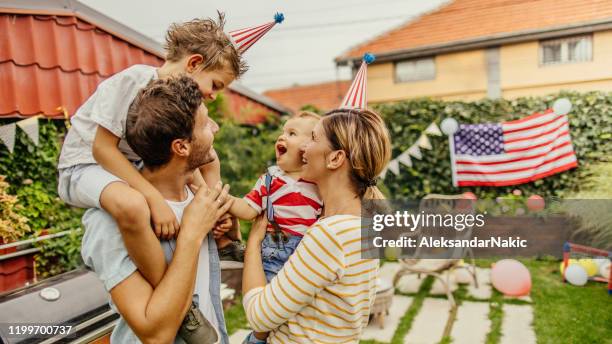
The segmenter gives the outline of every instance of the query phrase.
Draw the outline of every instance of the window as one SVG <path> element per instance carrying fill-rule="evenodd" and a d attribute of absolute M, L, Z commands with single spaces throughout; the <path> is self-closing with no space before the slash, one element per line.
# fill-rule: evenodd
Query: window
<path fill-rule="evenodd" d="M 567 38 L 544 41 L 540 42 L 540 65 L 546 65 L 563 63 L 589 61 L 592 60 L 592 38 L 589 34 L 588 36 L 579 36 Z"/>
<path fill-rule="evenodd" d="M 433 57 L 428 58 L 414 59 L 397 62 L 395 65 L 395 81 L 396 83 L 426 80 L 431 80 L 435 78 L 435 62 Z"/>

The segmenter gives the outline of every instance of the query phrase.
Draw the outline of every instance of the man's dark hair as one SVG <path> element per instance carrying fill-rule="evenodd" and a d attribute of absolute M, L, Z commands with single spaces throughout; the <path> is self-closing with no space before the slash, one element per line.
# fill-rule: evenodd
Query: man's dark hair
<path fill-rule="evenodd" d="M 148 168 L 157 168 L 169 162 L 172 156 L 171 147 L 172 141 L 178 139 L 191 139 L 195 123 L 196 114 L 203 99 L 196 82 L 188 77 L 182 76 L 172 78 L 152 80 L 146 87 L 139 91 L 128 110 L 126 125 L 126 139 L 133 151 L 143 159 L 144 165 Z"/>

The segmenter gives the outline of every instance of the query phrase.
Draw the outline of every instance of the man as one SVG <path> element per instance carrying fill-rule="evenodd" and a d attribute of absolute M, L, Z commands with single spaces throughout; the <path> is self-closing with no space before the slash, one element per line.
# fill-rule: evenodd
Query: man
<path fill-rule="evenodd" d="M 221 215 L 225 213 L 231 205 L 231 199 L 228 195 L 228 185 L 222 187 L 221 182 L 212 187 L 202 186 L 194 196 L 187 186 L 196 168 L 216 159 L 212 149 L 213 135 L 219 128 L 209 117 L 197 84 L 187 77 L 154 80 L 138 93 L 129 110 L 126 126 L 126 138 L 131 147 L 142 159 L 144 166 L 141 173 L 164 197 L 175 213 L 180 224 L 180 231 L 176 240 L 161 242 L 169 264 L 160 283 L 155 287 L 151 286 L 138 270 L 128 254 L 115 221 L 108 213 L 100 209 L 90 209 L 82 219 L 86 230 L 82 244 L 82 254 L 85 264 L 93 269 L 103 282 L 111 297 L 111 306 L 115 307 L 121 317 L 111 336 L 111 341 L 117 343 L 157 343 L 182 342 L 177 332 L 186 314 L 191 314 L 192 299 L 207 321 L 214 326 L 221 343 L 228 344 L 220 297 L 220 273 L 218 256 L 214 239 L 209 233 Z M 197 327 L 203 321 L 188 316 L 186 321 Z"/>

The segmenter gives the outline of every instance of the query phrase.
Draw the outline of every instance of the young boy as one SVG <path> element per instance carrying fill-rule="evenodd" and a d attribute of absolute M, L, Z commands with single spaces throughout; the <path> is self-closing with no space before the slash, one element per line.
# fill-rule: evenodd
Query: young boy
<path fill-rule="evenodd" d="M 159 68 L 142 65 L 136 65 L 114 75 L 100 84 L 93 95 L 79 108 L 71 121 L 72 126 L 64 142 L 59 163 L 59 195 L 66 203 L 79 207 L 104 209 L 116 220 L 128 252 L 140 272 L 155 287 L 162 278 L 166 268 L 163 250 L 156 236 L 163 240 L 173 238 L 180 228 L 174 213 L 159 191 L 136 170 L 140 159 L 129 146 L 125 139 L 126 120 L 128 109 L 138 91 L 154 79 L 184 74 L 196 81 L 204 100 L 214 100 L 218 93 L 246 71 L 247 66 L 223 30 L 224 20 L 220 12 L 218 23 L 211 19 L 197 19 L 181 24 L 174 24 L 169 28 L 166 38 L 167 61 Z M 195 184 L 205 182 L 213 186 L 220 178 L 219 160 L 213 151 L 212 162 L 201 167 L 194 175 Z M 214 133 L 219 127 L 211 120 L 207 124 Z M 187 318 L 197 316 L 189 312 Z"/>
<path fill-rule="evenodd" d="M 238 218 L 245 220 L 252 220 L 258 215 L 265 211 L 269 222 L 268 233 L 262 243 L 262 257 L 264 270 L 268 283 L 274 278 L 295 250 L 308 228 L 317 221 L 323 207 L 316 185 L 301 178 L 303 164 L 301 146 L 311 137 L 313 128 L 320 118 L 317 114 L 309 112 L 301 112 L 287 121 L 283 127 L 283 131 L 276 141 L 275 148 L 277 165 L 268 168 L 267 173 L 260 177 L 252 190 L 243 199 L 235 198 L 229 212 Z M 253 333 L 247 338 L 246 343 L 264 343 L 268 333 Z"/>

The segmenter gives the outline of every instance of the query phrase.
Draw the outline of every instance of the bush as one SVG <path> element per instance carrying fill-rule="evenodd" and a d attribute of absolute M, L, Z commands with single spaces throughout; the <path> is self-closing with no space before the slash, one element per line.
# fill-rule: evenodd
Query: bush
<path fill-rule="evenodd" d="M 19 213 L 21 206 L 17 204 L 18 200 L 16 196 L 8 194 L 9 184 L 5 181 L 5 177 L 0 175 L 0 240 L 4 243 L 6 243 L 18 240 L 32 231 L 28 223 L 28 219 Z"/>
<path fill-rule="evenodd" d="M 430 193 L 451 194 L 471 191 L 481 198 L 493 198 L 497 195 L 511 193 L 513 189 L 520 189 L 525 195 L 537 194 L 546 197 L 567 195 L 580 190 L 582 181 L 591 175 L 588 167 L 595 163 L 608 160 L 612 151 L 612 132 L 612 98 L 609 93 L 591 92 L 582 94 L 573 92 L 563 92 L 559 94 L 536 98 L 521 98 L 514 100 L 494 100 L 486 99 L 474 102 L 447 102 L 439 100 L 419 99 L 390 104 L 377 105 L 375 109 L 384 117 L 391 134 L 393 146 L 393 157 L 396 157 L 416 142 L 423 130 L 433 121 L 439 124 L 444 118 L 452 117 L 463 123 L 498 122 L 520 118 L 549 108 L 556 99 L 566 96 L 572 102 L 573 108 L 569 116 L 572 139 L 579 164 L 578 168 L 522 185 L 503 187 L 452 187 L 452 181 L 447 136 L 430 136 L 433 150 L 423 150 L 423 160 L 413 160 L 413 167 L 401 166 L 399 176 L 387 172 L 384 183 L 390 195 L 397 199 L 415 199 Z"/>

